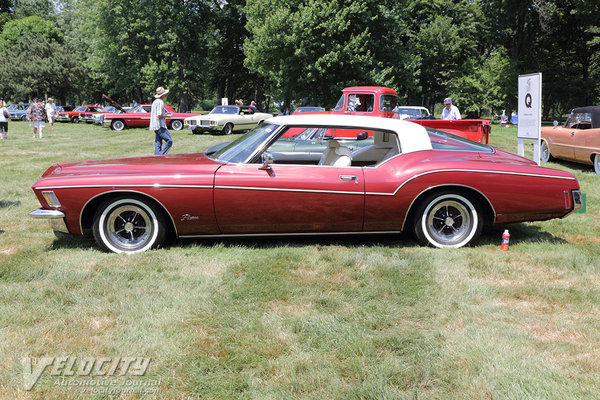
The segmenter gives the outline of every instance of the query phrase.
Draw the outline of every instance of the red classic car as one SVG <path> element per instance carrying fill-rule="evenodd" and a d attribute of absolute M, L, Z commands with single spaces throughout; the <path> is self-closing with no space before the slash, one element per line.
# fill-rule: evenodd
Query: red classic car
<path fill-rule="evenodd" d="M 119 131 L 129 127 L 130 128 L 148 128 L 150 125 L 150 113 L 152 105 L 150 104 L 139 104 L 131 109 L 129 112 L 117 114 L 107 114 L 104 116 L 103 125 L 108 126 L 113 130 Z M 165 105 L 165 109 L 173 115 L 166 119 L 167 126 L 171 129 L 177 131 L 182 129 L 184 119 L 188 117 L 197 115 L 199 114 L 179 113 L 175 112 L 170 106 Z"/>
<path fill-rule="evenodd" d="M 571 114 L 563 126 L 545 127 L 541 128 L 541 157 L 542 161 L 547 162 L 555 158 L 591 165 L 593 165 L 596 174 L 600 174 L 600 106 L 587 106 L 573 109 Z"/>
<path fill-rule="evenodd" d="M 64 111 L 59 113 L 56 119 L 57 121 L 66 122 L 71 122 L 78 123 L 82 119 L 81 114 L 86 113 L 94 114 L 102 112 L 102 107 L 94 105 L 87 105 L 83 106 L 79 106 L 75 107 L 72 111 Z"/>
<path fill-rule="evenodd" d="M 92 232 L 98 244 L 104 249 L 115 252 L 133 253 L 159 246 L 167 235 L 190 237 L 340 233 L 373 233 L 411 231 L 420 243 L 440 247 L 460 247 L 475 241 L 485 224 L 502 224 L 564 217 L 581 207 L 581 196 L 577 179 L 571 173 L 538 166 L 531 161 L 505 151 L 406 121 L 384 118 L 301 114 L 270 119 L 212 154 L 199 153 L 59 163 L 50 167 L 32 187 L 42 207 L 30 213 L 34 217 L 50 219 L 53 229 L 78 234 Z M 309 157 L 306 152 L 284 154 L 273 151 L 287 130 L 300 127 L 339 128 L 373 131 L 372 144 L 352 151 L 335 140 L 328 141 L 319 158 Z"/>

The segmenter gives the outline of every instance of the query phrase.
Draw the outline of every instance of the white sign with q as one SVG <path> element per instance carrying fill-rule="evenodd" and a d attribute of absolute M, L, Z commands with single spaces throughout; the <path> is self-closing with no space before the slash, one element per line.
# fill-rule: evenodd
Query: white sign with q
<path fill-rule="evenodd" d="M 518 124 L 517 137 L 525 139 L 539 139 L 541 128 L 541 111 L 542 73 L 535 73 L 537 74 L 520 75 L 518 79 Z"/>

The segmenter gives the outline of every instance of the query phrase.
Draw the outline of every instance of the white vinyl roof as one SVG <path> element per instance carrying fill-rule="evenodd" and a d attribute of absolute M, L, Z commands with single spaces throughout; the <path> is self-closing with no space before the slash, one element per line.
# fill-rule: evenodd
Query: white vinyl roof
<path fill-rule="evenodd" d="M 431 142 L 426 130 L 423 126 L 410 122 L 402 120 L 389 118 L 365 116 L 330 114 L 294 114 L 296 115 L 281 116 L 268 119 L 266 122 L 281 125 L 312 125 L 338 127 L 345 127 L 353 129 L 376 130 L 384 130 L 396 132 L 400 142 L 402 153 L 408 153 L 412 152 L 432 149 Z"/>

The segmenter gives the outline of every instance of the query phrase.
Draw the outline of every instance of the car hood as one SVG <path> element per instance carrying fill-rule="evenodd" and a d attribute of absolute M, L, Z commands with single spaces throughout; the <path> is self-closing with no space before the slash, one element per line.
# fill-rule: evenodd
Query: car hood
<path fill-rule="evenodd" d="M 192 154 L 179 154 L 160 156 L 151 156 L 108 159 L 79 161 L 62 163 L 52 165 L 42 176 L 44 178 L 53 178 L 78 176 L 125 175 L 161 175 L 176 174 L 180 175 L 213 172 L 222 164 L 209 158 L 202 153 L 196 153 Z"/>

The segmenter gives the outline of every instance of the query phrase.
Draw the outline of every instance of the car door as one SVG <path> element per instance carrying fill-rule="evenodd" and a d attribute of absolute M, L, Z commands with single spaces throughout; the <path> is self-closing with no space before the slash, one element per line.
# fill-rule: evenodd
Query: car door
<path fill-rule="evenodd" d="M 574 142 L 573 145 L 574 159 L 586 163 L 590 163 L 592 154 L 597 152 L 600 148 L 600 129 L 579 129 L 573 137 Z"/>
<path fill-rule="evenodd" d="M 574 159 L 573 139 L 579 129 L 575 129 L 561 126 L 550 129 L 547 137 L 550 150 L 553 156 L 557 158 L 570 160 Z"/>
<path fill-rule="evenodd" d="M 363 171 L 361 167 L 344 167 L 309 165 L 273 164 L 268 170 L 262 169 L 260 164 L 226 164 L 219 168 L 215 174 L 214 204 L 216 217 L 221 233 L 226 234 L 301 233 L 334 232 L 361 232 L 363 225 L 364 201 L 364 186 Z"/>

